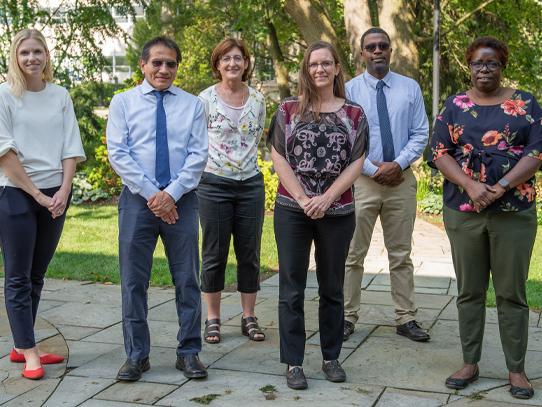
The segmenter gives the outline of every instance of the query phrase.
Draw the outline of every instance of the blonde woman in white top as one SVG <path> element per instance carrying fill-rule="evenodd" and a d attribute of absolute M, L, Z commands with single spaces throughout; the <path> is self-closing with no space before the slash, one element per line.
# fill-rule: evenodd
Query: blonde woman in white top
<path fill-rule="evenodd" d="M 46 270 L 60 238 L 69 201 L 76 163 L 85 159 L 77 122 L 70 97 L 66 89 L 51 83 L 53 78 L 50 57 L 45 39 L 39 31 L 32 29 L 25 29 L 16 34 L 11 44 L 7 83 L 0 84 L 0 241 L 4 263 L 5 283 L 5 301 L 14 343 L 10 356 L 12 362 L 26 363 L 21 375 L 30 379 L 40 379 L 45 375 L 42 365 L 63 362 L 63 356 L 41 353 L 36 346 L 33 329 Z"/>
<path fill-rule="evenodd" d="M 209 142 L 209 157 L 198 190 L 200 220 L 203 232 L 201 286 L 207 306 L 207 316 L 204 338 L 207 343 L 218 343 L 220 339 L 220 310 L 221 292 L 224 288 L 226 267 L 232 235 L 237 262 L 237 289 L 241 294 L 242 313 L 241 324 L 242 333 L 255 341 L 265 340 L 265 334 L 259 327 L 255 313 L 256 294 L 259 289 L 260 247 L 265 201 L 263 177 L 258 166 L 258 144 L 262 135 L 265 119 L 265 103 L 263 95 L 245 84 L 250 72 L 250 55 L 243 41 L 227 37 L 214 48 L 211 59 L 214 76 L 220 81 L 199 94 L 206 108 Z"/>

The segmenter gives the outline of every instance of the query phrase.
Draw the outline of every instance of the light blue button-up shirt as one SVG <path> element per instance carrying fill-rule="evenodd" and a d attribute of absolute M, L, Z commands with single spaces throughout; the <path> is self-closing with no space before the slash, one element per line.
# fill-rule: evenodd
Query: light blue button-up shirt
<path fill-rule="evenodd" d="M 386 85 L 383 89 L 386 99 L 392 132 L 395 155 L 394 161 L 398 163 L 403 170 L 421 156 L 428 141 L 428 121 L 420 87 L 415 80 L 390 71 L 383 79 Z M 382 144 L 376 98 L 376 85 L 379 80 L 371 75 L 367 71 L 346 83 L 347 97 L 362 106 L 368 119 L 369 129 L 369 152 L 361 173 L 367 176 L 373 176 L 379 168 L 371 162 L 383 162 Z"/>
<path fill-rule="evenodd" d="M 156 128 L 156 116 L 157 102 L 151 85 L 145 80 L 141 85 L 114 96 L 110 104 L 106 135 L 109 158 L 111 165 L 132 193 L 141 195 L 147 200 L 159 191 L 159 183 L 155 180 Z M 164 107 L 167 119 L 167 132 L 171 182 L 164 190 L 176 201 L 186 193 L 196 188 L 207 162 L 208 148 L 207 125 L 203 104 L 198 98 L 172 85 L 164 97 Z"/>

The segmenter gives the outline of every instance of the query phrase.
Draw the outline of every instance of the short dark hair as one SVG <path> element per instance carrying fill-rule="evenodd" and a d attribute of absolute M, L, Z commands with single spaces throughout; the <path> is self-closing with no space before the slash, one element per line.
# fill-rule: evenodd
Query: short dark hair
<path fill-rule="evenodd" d="M 493 49 L 496 53 L 502 66 L 505 67 L 508 61 L 509 51 L 507 45 L 502 41 L 490 36 L 483 36 L 475 39 L 468 47 L 465 54 L 466 60 L 469 65 L 472 60 L 473 54 L 478 48 L 485 47 Z"/>
<path fill-rule="evenodd" d="M 374 34 L 384 34 L 387 38 L 391 45 L 391 40 L 389 35 L 386 31 L 379 27 L 371 27 L 362 34 L 360 42 L 360 45 L 363 51 L 364 40 L 367 35 Z"/>
<path fill-rule="evenodd" d="M 175 51 L 176 53 L 176 60 L 179 64 L 181 60 L 181 52 L 179 47 L 176 42 L 169 38 L 164 36 L 158 36 L 146 42 L 143 47 L 141 54 L 141 59 L 145 62 L 147 62 L 150 56 L 150 49 L 157 45 L 162 45 L 166 47 Z"/>
<path fill-rule="evenodd" d="M 233 48 L 237 48 L 240 50 L 245 61 L 248 61 L 248 66 L 244 71 L 242 77 L 242 81 L 247 81 L 250 73 L 251 63 L 250 54 L 248 49 L 245 43 L 241 40 L 236 39 L 234 38 L 228 37 L 224 39 L 213 49 L 211 57 L 211 65 L 212 69 L 213 77 L 219 80 L 222 80 L 218 67 L 220 60 L 226 53 L 230 52 Z"/>

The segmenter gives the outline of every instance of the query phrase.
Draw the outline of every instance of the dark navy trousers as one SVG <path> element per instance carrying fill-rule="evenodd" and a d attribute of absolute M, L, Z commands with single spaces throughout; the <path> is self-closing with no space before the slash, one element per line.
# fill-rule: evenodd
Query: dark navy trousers
<path fill-rule="evenodd" d="M 146 200 L 139 195 L 131 193 L 125 186 L 119 199 L 119 252 L 122 298 L 123 333 L 126 354 L 129 359 L 137 361 L 147 357 L 150 351 L 150 335 L 147 320 L 148 309 L 147 294 L 151 272 L 153 255 L 159 236 L 163 242 L 175 290 L 175 302 L 179 322 L 177 355 L 182 356 L 199 353 L 201 349 L 201 299 L 198 276 L 199 265 L 198 248 L 198 202 L 194 191 L 187 193 L 176 203 L 179 218 L 175 224 L 169 225 L 156 216 L 148 209 Z"/>
<path fill-rule="evenodd" d="M 0 188 L 0 243 L 2 250 L 4 264 L 5 282 L 4 292 L 7 312 L 15 347 L 21 349 L 27 349 L 35 347 L 34 326 L 46 271 L 55 251 L 61 235 L 65 219 L 65 213 L 60 217 L 53 219 L 48 209 L 40 205 L 29 195 L 20 188 L 6 186 Z M 51 197 L 58 191 L 59 187 L 40 190 L 46 195 Z"/>

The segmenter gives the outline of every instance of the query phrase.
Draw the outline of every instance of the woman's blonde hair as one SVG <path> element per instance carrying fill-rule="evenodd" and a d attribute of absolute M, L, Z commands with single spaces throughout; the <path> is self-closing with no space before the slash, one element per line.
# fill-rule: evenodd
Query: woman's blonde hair
<path fill-rule="evenodd" d="M 337 51 L 332 44 L 324 41 L 318 41 L 313 43 L 306 49 L 299 73 L 298 86 L 298 94 L 300 100 L 298 114 L 302 118 L 312 110 L 313 115 L 313 119 L 318 120 L 319 118 L 321 100 L 315 83 L 310 73 L 309 67 L 310 57 L 313 51 L 321 49 L 325 49 L 329 50 L 334 60 L 334 64 L 339 64 L 339 59 Z M 338 74 L 334 77 L 333 90 L 334 96 L 341 98 L 346 99 L 345 84 L 342 69 L 340 69 Z"/>
<path fill-rule="evenodd" d="M 24 40 L 30 39 L 34 39 L 40 42 L 46 53 L 47 59 L 42 75 L 42 79 L 48 82 L 52 82 L 53 78 L 53 72 L 51 64 L 50 55 L 45 38 L 39 30 L 33 29 L 25 29 L 18 32 L 13 38 L 10 48 L 10 57 L 7 76 L 7 82 L 9 83 L 12 94 L 19 97 L 27 90 L 27 84 L 23 73 L 18 63 L 17 52 L 20 45 Z"/>

